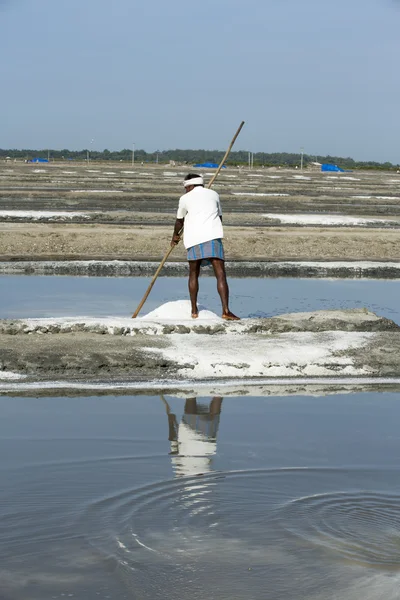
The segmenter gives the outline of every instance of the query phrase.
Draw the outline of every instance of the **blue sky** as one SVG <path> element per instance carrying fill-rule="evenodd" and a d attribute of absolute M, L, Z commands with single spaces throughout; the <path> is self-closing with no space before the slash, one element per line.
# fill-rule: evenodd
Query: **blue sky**
<path fill-rule="evenodd" d="M 336 0 L 330 3 L 319 0 L 203 0 L 195 3 L 190 0 L 67 0 L 0 0 L 0 75 L 2 84 L 0 144 L 2 148 L 101 149 L 142 148 L 149 151 L 177 148 L 225 149 L 241 120 L 247 121 L 235 148 L 269 152 L 281 151 L 298 152 L 302 146 L 308 154 L 352 156 L 357 159 L 400 162 L 399 67 L 400 45 L 400 2 L 396 0 Z"/>

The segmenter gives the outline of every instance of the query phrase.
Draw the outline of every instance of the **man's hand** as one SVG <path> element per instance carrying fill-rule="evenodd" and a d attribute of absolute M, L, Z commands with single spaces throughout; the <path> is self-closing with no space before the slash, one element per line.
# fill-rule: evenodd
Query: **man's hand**
<path fill-rule="evenodd" d="M 174 234 L 171 241 L 171 247 L 173 247 L 177 245 L 180 241 L 181 238 L 180 237 L 178 234 Z"/>
<path fill-rule="evenodd" d="M 181 239 L 181 235 L 183 231 L 184 221 L 184 219 L 176 219 L 171 242 L 171 247 L 175 246 L 179 243 Z"/>

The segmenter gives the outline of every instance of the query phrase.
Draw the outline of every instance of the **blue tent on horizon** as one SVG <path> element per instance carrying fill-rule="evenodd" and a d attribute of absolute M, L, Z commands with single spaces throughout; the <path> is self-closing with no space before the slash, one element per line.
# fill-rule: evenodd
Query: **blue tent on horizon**
<path fill-rule="evenodd" d="M 196 168 L 218 168 L 219 166 L 219 164 L 211 162 L 204 162 L 206 163 L 201 163 L 193 165 L 195 169 Z M 225 164 L 222 168 L 226 168 Z"/>
<path fill-rule="evenodd" d="M 40 158 L 34 158 L 30 160 L 27 162 L 34 163 L 47 163 L 49 162 L 48 159 Z"/>
<path fill-rule="evenodd" d="M 328 164 L 322 164 L 321 167 L 321 171 L 324 172 L 345 172 L 344 169 L 341 168 L 336 165 Z"/>

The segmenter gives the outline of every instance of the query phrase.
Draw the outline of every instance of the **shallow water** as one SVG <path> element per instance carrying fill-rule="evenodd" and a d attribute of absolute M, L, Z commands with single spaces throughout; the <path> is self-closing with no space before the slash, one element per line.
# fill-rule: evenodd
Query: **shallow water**
<path fill-rule="evenodd" d="M 186 399 L 177 397 L 131 396 L 88 398 L 0 398 L 0 448 L 2 459 L 0 466 L 0 597 L 9 600 L 46 600 L 51 598 L 216 599 L 325 599 L 397 599 L 400 579 L 400 517 L 399 436 L 400 393 L 364 394 L 318 397 L 251 397 Z"/>
<path fill-rule="evenodd" d="M 285 313 L 332 309 L 365 307 L 380 315 L 390 318 L 400 324 L 400 281 L 394 280 L 304 279 L 230 278 L 231 309 L 242 317 L 271 316 Z M 63 316 L 129 316 L 135 311 L 151 280 L 143 277 L 131 278 L 103 278 L 35 276 L 0 276 L 0 318 L 11 318 Z M 186 278 L 159 277 L 140 314 L 146 314 L 166 302 L 188 298 Z M 199 303 L 219 315 L 220 305 L 214 278 L 204 276 L 200 281 Z"/>
<path fill-rule="evenodd" d="M 225 600 L 263 599 L 280 600 L 369 600 L 398 598 L 400 560 L 399 393 L 367 393 L 319 397 L 283 396 L 186 399 L 175 397 L 134 396 L 63 398 L 0 398 L 0 596 L 1 600 L 42 600 L 71 597 L 90 600 L 99 598 Z M 400 323 L 400 281 L 293 279 L 230 279 L 232 308 L 242 316 L 263 316 L 321 309 L 365 307 Z M 131 315 L 149 283 L 148 278 L 1 277 L 0 314 L 3 318 L 80 315 Z M 159 278 L 142 314 L 168 301 L 187 298 L 186 278 Z M 214 279 L 201 279 L 200 302 L 214 312 L 220 312 Z"/>

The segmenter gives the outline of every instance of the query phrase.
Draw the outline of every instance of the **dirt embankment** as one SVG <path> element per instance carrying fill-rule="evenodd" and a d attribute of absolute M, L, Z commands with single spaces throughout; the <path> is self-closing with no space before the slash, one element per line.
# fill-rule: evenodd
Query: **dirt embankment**
<path fill-rule="evenodd" d="M 118 259 L 135 260 L 160 260 L 168 248 L 172 230 L 172 226 L 159 228 L 97 225 L 84 225 L 6 224 L 0 225 L 0 260 L 26 259 L 33 260 L 103 259 L 108 260 Z M 400 234 L 395 230 L 381 230 L 373 229 L 351 230 L 344 228 L 260 228 L 226 227 L 224 244 L 227 260 L 389 260 L 393 261 L 400 260 Z M 178 261 L 187 259 L 182 244 L 174 250 L 171 258 Z"/>

